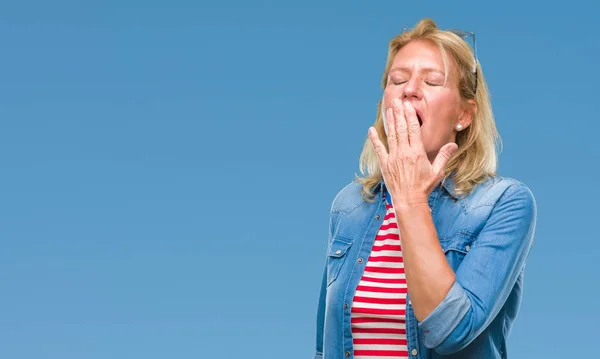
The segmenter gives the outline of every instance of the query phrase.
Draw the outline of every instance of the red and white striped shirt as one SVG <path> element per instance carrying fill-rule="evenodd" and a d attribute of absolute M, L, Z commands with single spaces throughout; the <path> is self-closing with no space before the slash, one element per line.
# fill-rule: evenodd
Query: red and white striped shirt
<path fill-rule="evenodd" d="M 393 357 L 398 358 L 408 358 L 408 353 L 406 335 L 406 303 L 407 289 L 399 231 L 392 205 L 388 203 L 384 220 L 376 236 L 370 256 L 366 264 L 365 270 L 357 289 L 353 302 L 351 316 L 351 323 L 355 358 L 360 359 Z"/>

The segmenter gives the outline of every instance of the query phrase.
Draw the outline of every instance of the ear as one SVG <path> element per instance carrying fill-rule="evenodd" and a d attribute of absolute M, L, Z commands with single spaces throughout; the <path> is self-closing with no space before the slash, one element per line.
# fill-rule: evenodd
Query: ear
<path fill-rule="evenodd" d="M 461 124 L 463 129 L 466 129 L 471 123 L 475 113 L 477 112 L 477 104 L 475 100 L 474 99 L 470 99 L 465 102 L 465 104 L 461 110 L 457 124 Z"/>

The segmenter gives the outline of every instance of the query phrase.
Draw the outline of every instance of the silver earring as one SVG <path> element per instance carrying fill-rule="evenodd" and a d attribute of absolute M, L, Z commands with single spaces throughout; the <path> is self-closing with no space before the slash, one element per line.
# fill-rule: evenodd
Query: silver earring
<path fill-rule="evenodd" d="M 456 126 L 456 130 L 458 131 L 462 131 L 463 127 L 461 124 L 457 124 Z"/>

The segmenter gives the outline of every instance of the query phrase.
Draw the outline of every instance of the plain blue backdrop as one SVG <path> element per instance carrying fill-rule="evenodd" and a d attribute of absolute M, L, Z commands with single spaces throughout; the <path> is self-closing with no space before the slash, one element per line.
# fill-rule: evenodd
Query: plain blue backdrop
<path fill-rule="evenodd" d="M 328 213 L 333 197 L 358 172 L 358 157 L 375 116 L 388 42 L 400 30 L 430 16 L 442 27 L 476 31 L 479 57 L 491 90 L 496 119 L 504 143 L 499 172 L 529 184 L 539 205 L 536 241 L 527 267 L 524 303 L 509 342 L 510 358 L 597 357 L 600 238 L 598 234 L 599 172 L 598 64 L 600 27 L 592 1 L 546 2 L 503 1 L 488 5 L 476 2 L 331 1 L 327 2 L 233 1 L 206 3 L 194 1 L 6 1 L 0 8 L 0 359 L 234 358 L 311 359 L 314 348 L 314 315 L 327 238 Z"/>

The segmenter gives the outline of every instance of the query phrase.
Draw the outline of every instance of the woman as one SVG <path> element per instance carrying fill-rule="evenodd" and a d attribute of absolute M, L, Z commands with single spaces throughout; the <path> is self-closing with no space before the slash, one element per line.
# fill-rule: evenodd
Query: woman
<path fill-rule="evenodd" d="M 499 177 L 496 173 L 496 146 L 497 135 L 485 80 L 470 45 L 454 32 L 439 30 L 433 21 L 426 19 L 391 41 L 383 81 L 384 92 L 374 127 L 370 127 L 361 158 L 362 176 L 342 189 L 334 199 L 331 207 L 329 240 L 317 316 L 316 358 L 332 359 L 351 358 L 507 358 L 506 341 L 519 309 L 523 291 L 523 271 L 533 240 L 536 217 L 535 199 L 527 186 L 517 180 Z"/>

